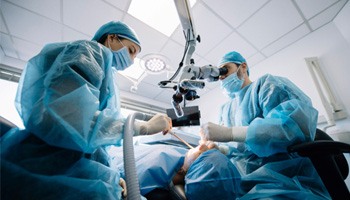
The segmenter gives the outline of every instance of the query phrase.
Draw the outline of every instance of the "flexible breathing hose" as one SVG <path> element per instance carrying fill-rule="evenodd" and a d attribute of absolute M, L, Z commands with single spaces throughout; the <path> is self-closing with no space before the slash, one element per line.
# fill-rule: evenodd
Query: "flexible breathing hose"
<path fill-rule="evenodd" d="M 152 116 L 146 114 L 135 112 L 127 117 L 127 120 L 125 125 L 123 146 L 124 167 L 126 180 L 127 190 L 127 199 L 136 200 L 141 200 L 141 196 L 140 191 L 138 177 L 137 177 L 135 160 L 134 151 L 133 141 L 134 127 L 134 123 L 135 119 L 143 120 L 144 121 L 148 121 Z"/>

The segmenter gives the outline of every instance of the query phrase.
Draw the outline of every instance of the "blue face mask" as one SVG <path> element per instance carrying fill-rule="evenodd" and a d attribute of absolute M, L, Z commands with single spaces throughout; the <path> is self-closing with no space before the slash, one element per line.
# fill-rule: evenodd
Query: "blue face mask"
<path fill-rule="evenodd" d="M 234 73 L 233 73 L 221 81 L 221 89 L 223 89 L 225 94 L 232 98 L 234 97 L 234 93 L 238 92 L 242 87 L 244 82 L 244 79 L 241 80 L 237 75 L 237 73 L 240 68 L 240 66 L 237 71 Z"/>
<path fill-rule="evenodd" d="M 113 53 L 113 57 L 112 66 L 113 66 L 118 70 L 124 70 L 133 64 L 133 60 L 132 60 L 127 48 L 120 40 L 119 41 L 123 46 L 123 48 L 122 48 L 117 51 L 112 50 L 109 44 L 109 47 Z"/>

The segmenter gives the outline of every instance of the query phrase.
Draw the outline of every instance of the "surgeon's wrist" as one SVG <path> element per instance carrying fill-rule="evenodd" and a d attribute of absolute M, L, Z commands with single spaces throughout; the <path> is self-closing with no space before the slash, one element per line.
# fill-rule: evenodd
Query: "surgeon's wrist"
<path fill-rule="evenodd" d="M 146 122 L 142 121 L 135 120 L 134 125 L 134 136 L 143 135 L 147 135 L 147 132 L 148 130 Z"/>
<path fill-rule="evenodd" d="M 248 126 L 242 126 L 238 127 L 232 127 L 232 131 L 233 141 L 238 142 L 244 142 L 246 138 Z"/>

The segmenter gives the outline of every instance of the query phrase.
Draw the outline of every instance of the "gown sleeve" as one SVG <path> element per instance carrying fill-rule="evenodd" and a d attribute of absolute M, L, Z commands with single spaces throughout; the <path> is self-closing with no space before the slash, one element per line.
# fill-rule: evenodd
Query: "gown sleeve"
<path fill-rule="evenodd" d="M 249 125 L 247 133 L 246 144 L 249 150 L 261 157 L 265 157 L 274 154 L 287 152 L 287 147 L 290 145 L 313 140 L 315 134 L 317 122 L 318 111 L 312 107 L 311 100 L 298 88 L 290 81 L 284 78 L 276 77 L 270 75 L 260 80 L 259 86 L 255 92 L 258 99 L 260 110 L 261 108 L 263 117 L 255 118 Z"/>

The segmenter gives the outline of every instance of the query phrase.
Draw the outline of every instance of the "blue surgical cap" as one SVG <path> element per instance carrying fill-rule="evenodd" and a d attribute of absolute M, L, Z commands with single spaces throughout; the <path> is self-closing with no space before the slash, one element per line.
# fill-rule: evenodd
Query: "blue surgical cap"
<path fill-rule="evenodd" d="M 241 178 L 240 174 L 236 168 L 226 156 L 216 149 L 212 149 L 201 154 L 194 162 L 190 167 L 186 176 L 185 177 L 185 191 L 187 199 L 189 200 L 202 199 L 200 200 L 219 199 L 235 199 L 239 193 L 239 189 Z"/>
<path fill-rule="evenodd" d="M 141 45 L 135 31 L 129 26 L 122 22 L 118 21 L 113 21 L 109 22 L 100 27 L 92 39 L 93 40 L 97 41 L 100 40 L 103 35 L 108 34 L 116 34 L 133 42 L 137 44 L 141 49 Z"/>
<path fill-rule="evenodd" d="M 243 63 L 246 63 L 246 59 L 239 53 L 235 51 L 231 51 L 233 52 L 226 53 L 221 59 L 218 64 L 219 67 L 223 65 L 228 63 L 232 63 L 239 64 L 239 65 Z M 247 68 L 247 72 L 249 76 L 249 68 Z"/>
<path fill-rule="evenodd" d="M 223 56 L 218 65 L 219 66 L 220 66 L 227 63 L 232 63 L 241 64 L 245 62 L 246 62 L 245 58 L 239 53 L 235 51 L 234 51 L 227 53 Z"/>

